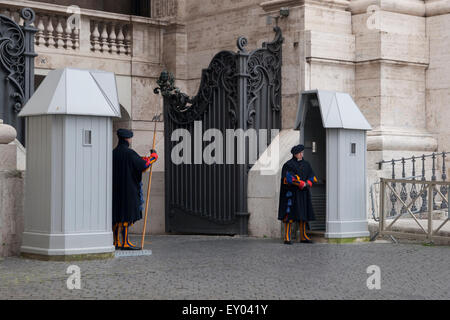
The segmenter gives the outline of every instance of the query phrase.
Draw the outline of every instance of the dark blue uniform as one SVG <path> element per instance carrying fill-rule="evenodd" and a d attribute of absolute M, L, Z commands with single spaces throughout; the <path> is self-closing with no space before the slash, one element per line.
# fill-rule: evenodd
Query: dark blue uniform
<path fill-rule="evenodd" d="M 302 242 L 312 242 L 306 233 L 306 226 L 308 222 L 315 220 L 314 211 L 312 205 L 310 189 L 317 179 L 309 163 L 305 159 L 298 160 L 295 155 L 303 151 L 305 146 L 299 145 L 292 148 L 291 152 L 294 156 L 284 164 L 282 168 L 279 205 L 278 215 L 278 219 L 285 223 L 285 235 L 284 239 L 286 244 L 291 244 L 291 235 L 292 225 L 295 221 L 299 223 L 300 233 Z"/>
<path fill-rule="evenodd" d="M 156 151 L 152 150 L 151 156 L 142 158 L 133 150 L 129 147 L 129 143 L 124 139 L 133 137 L 132 131 L 124 129 L 119 129 L 117 133 L 119 138 L 119 142 L 117 146 L 113 151 L 113 203 L 112 207 L 113 215 L 113 222 L 114 244 L 117 248 L 130 250 L 135 249 L 139 249 L 130 242 L 128 236 L 128 227 L 142 218 L 142 206 L 144 202 L 142 192 L 142 172 L 149 168 L 157 159 Z M 119 238 L 120 232 L 122 235 L 122 242 Z"/>
<path fill-rule="evenodd" d="M 311 200 L 311 195 L 308 182 L 309 180 L 311 184 L 315 181 L 315 175 L 309 163 L 305 160 L 300 160 L 300 161 L 293 157 L 283 165 L 282 171 L 278 220 L 292 220 L 296 222 L 301 221 L 313 221 L 315 218 Z M 302 184 L 304 188 L 300 188 Z"/>

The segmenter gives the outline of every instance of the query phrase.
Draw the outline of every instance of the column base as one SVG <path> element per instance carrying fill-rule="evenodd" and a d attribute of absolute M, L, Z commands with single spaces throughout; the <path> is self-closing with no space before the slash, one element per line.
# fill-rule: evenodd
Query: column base
<path fill-rule="evenodd" d="M 47 261 L 70 261 L 93 260 L 97 260 L 110 259 L 115 257 L 115 252 L 100 253 L 84 254 L 62 255 L 47 255 L 30 253 L 22 252 L 21 255 L 23 258 L 36 260 Z"/>
<path fill-rule="evenodd" d="M 370 241 L 370 237 L 366 236 L 368 237 L 359 237 L 341 238 L 330 238 L 326 239 L 328 244 L 344 244 L 355 243 L 368 242 Z"/>
<path fill-rule="evenodd" d="M 91 255 L 95 259 L 105 256 L 114 256 L 115 247 L 113 245 L 113 237 L 111 231 L 80 233 L 68 233 L 64 234 L 46 233 L 40 233 L 24 231 L 22 245 L 20 249 L 22 255 L 37 257 L 49 257 L 45 260 L 54 260 L 58 261 L 73 260 L 79 260 L 88 259 Z"/>

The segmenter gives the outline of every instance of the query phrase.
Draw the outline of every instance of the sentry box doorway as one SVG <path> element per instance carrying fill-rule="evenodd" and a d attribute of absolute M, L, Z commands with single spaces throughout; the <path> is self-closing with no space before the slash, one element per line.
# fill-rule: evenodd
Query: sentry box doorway
<path fill-rule="evenodd" d="M 366 157 L 366 131 L 371 130 L 371 127 L 349 94 L 322 90 L 312 90 L 301 93 L 297 114 L 295 129 L 300 130 L 300 143 L 305 145 L 304 158 L 310 162 L 318 180 L 318 184 L 311 189 L 313 205 L 316 217 L 316 221 L 310 223 L 310 229 L 324 234 L 326 238 L 335 238 L 339 239 L 369 237 L 366 208 L 366 186 L 367 182 Z"/>

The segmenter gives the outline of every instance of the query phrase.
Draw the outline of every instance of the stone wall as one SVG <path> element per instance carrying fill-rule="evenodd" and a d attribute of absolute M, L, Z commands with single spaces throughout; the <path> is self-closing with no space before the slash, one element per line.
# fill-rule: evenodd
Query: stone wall
<path fill-rule="evenodd" d="M 187 41 L 187 90 L 190 95 L 194 95 L 198 88 L 202 68 L 206 68 L 214 55 L 221 50 L 236 50 L 236 39 L 243 34 L 249 40 L 248 49 L 256 49 L 265 41 L 270 41 L 273 37 L 272 29 L 276 21 L 272 18 L 272 24 L 268 24 L 268 16 L 279 16 L 279 9 L 284 6 L 289 6 L 291 12 L 287 18 L 278 18 L 278 24 L 282 30 L 285 41 L 283 47 L 283 112 L 282 116 L 283 128 L 292 128 L 300 91 L 315 88 L 344 91 L 354 94 L 354 39 L 351 26 L 351 13 L 345 10 L 347 1 L 334 2 L 326 1 L 322 4 L 317 1 L 271 1 L 249 0 L 240 1 L 227 0 L 223 1 L 187 1 L 183 20 L 186 25 Z"/>
<path fill-rule="evenodd" d="M 22 238 L 23 226 L 24 179 L 24 172 L 17 169 L 20 164 L 18 162 L 18 155 L 20 151 L 14 142 L 16 135 L 16 130 L 12 127 L 3 123 L 0 118 L 0 257 L 7 256 L 18 255 L 20 248 Z"/>
<path fill-rule="evenodd" d="M 23 212 L 24 190 L 24 175 L 23 171 L 13 170 L 0 170 L 0 257 L 19 255 L 22 238 L 23 226 Z"/>
<path fill-rule="evenodd" d="M 269 148 L 272 147 L 277 154 L 277 160 L 276 164 L 278 168 L 273 174 L 267 174 L 264 164 L 266 160 L 264 155 L 258 160 L 249 172 L 248 179 L 248 212 L 250 213 L 248 230 L 250 236 L 261 237 L 278 238 L 282 236 L 280 222 L 278 218 L 279 195 L 281 176 L 281 169 L 284 163 L 292 157 L 291 150 L 292 146 L 299 143 L 299 132 L 291 129 L 287 129 L 281 131 Z"/>

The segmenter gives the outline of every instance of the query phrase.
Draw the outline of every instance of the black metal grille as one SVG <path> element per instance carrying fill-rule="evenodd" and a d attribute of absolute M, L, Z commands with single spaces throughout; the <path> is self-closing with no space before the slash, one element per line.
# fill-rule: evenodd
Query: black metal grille
<path fill-rule="evenodd" d="M 249 160 L 248 140 L 245 145 L 245 162 L 238 165 L 238 150 L 235 142 L 232 164 L 227 162 L 228 157 L 225 145 L 226 129 L 234 129 L 280 129 L 281 125 L 281 88 L 282 40 L 281 29 L 275 27 L 276 36 L 274 41 L 263 44 L 263 48 L 250 52 L 245 51 L 247 40 L 241 36 L 238 40 L 239 52 L 222 51 L 215 55 L 208 68 L 203 70 L 200 87 L 196 96 L 192 98 L 181 92 L 174 86 L 173 76 L 168 72 L 162 72 L 155 93 L 161 92 L 164 98 L 166 209 L 166 232 L 176 232 L 217 234 L 247 234 L 248 213 L 247 208 L 247 173 L 252 164 Z M 196 134 L 203 134 L 210 129 L 218 129 L 223 138 L 223 163 L 206 163 L 196 164 L 196 157 L 201 156 L 196 151 Z M 188 157 L 191 163 L 175 164 L 171 159 L 172 150 L 180 141 L 171 141 L 171 134 L 178 129 L 186 129 L 191 135 L 190 141 L 192 154 Z M 200 148 L 202 152 L 210 142 L 202 139 Z M 195 132 L 196 121 L 201 122 L 201 129 Z M 270 130 L 266 141 L 271 142 Z"/>
<path fill-rule="evenodd" d="M 34 52 L 34 35 L 37 29 L 31 26 L 35 18 L 35 14 L 33 10 L 29 8 L 25 8 L 21 10 L 21 16 L 24 21 L 24 25 L 20 26 L 8 17 L 0 14 L 0 79 L 5 80 L 0 82 L 0 98 L 2 103 L 0 105 L 0 117 L 5 123 L 15 127 L 17 134 L 17 139 L 24 145 L 25 133 L 24 119 L 18 118 L 18 114 L 34 92 L 34 58 L 36 55 Z"/>
<path fill-rule="evenodd" d="M 385 160 L 378 162 L 380 170 L 384 164 L 390 164 L 391 168 L 391 175 L 392 179 L 399 179 L 398 169 L 401 171 L 401 179 L 411 179 L 412 183 L 408 186 L 411 190 L 407 190 L 407 184 L 403 182 L 398 187 L 396 182 L 391 182 L 391 186 L 393 190 L 400 191 L 400 199 L 405 202 L 409 199 L 414 201 L 411 207 L 412 213 L 422 213 L 427 212 L 427 193 L 425 192 L 418 198 L 419 193 L 415 181 L 426 181 L 426 164 L 427 160 L 431 160 L 431 176 L 429 180 L 434 181 L 440 180 L 445 182 L 447 178 L 446 158 L 450 152 L 444 152 L 428 154 L 429 155 L 414 156 L 399 159 Z M 398 212 L 399 203 L 398 199 L 392 191 L 389 195 L 390 205 L 390 209 L 389 216 L 395 216 L 399 213 L 403 215 L 407 213 L 406 207 L 402 206 Z M 433 210 L 444 209 L 448 207 L 445 201 L 441 201 L 440 205 L 436 200 L 437 191 L 434 189 L 432 202 Z M 446 185 L 441 185 L 440 190 L 443 196 L 447 196 L 448 191 Z M 441 175 L 439 178 L 436 174 L 437 168 L 440 163 Z M 407 167 L 409 167 L 411 176 L 407 178 Z M 402 165 L 399 169 L 396 165 Z"/>

